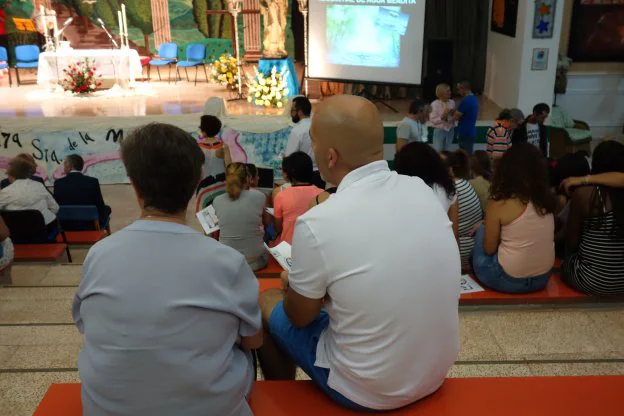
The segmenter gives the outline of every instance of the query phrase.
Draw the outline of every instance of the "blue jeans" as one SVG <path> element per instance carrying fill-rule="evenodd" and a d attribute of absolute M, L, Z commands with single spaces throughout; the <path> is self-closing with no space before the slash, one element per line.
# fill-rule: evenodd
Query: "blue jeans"
<path fill-rule="evenodd" d="M 454 129 L 447 131 L 443 129 L 435 128 L 433 131 L 433 146 L 435 150 L 439 152 L 449 150 L 452 143 L 453 143 L 454 133 Z"/>
<path fill-rule="evenodd" d="M 484 241 L 485 227 L 482 225 L 477 231 L 475 239 L 475 243 L 472 254 L 474 272 L 481 283 L 490 289 L 499 292 L 513 294 L 522 294 L 534 292 L 544 289 L 548 282 L 552 272 L 550 271 L 542 275 L 528 278 L 515 278 L 506 274 L 498 260 L 498 253 L 491 255 L 486 254 L 484 248 Z"/>
<path fill-rule="evenodd" d="M 321 334 L 329 325 L 329 317 L 323 309 L 317 318 L 305 328 L 298 328 L 292 325 L 286 315 L 283 306 L 283 302 L 279 302 L 275 307 L 269 320 L 269 332 L 280 347 L 314 382 L 320 389 L 334 401 L 343 407 L 360 412 L 372 413 L 376 411 L 359 405 L 348 399 L 328 386 L 329 369 L 317 367 L 315 366 L 317 345 Z"/>
<path fill-rule="evenodd" d="M 458 136 L 458 143 L 460 148 L 464 150 L 471 156 L 473 153 L 475 138 L 475 137 L 462 136 Z"/>

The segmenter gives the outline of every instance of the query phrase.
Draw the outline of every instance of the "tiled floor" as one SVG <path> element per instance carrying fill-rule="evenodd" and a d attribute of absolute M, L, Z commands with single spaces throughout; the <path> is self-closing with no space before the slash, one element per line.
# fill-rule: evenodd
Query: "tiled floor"
<path fill-rule="evenodd" d="M 451 370 L 449 377 L 578 375 L 624 374 L 624 308 L 620 303 L 607 305 L 579 306 L 561 309 L 545 307 L 481 308 L 469 307 L 461 309 L 461 351 L 457 363 Z M 16 265 L 13 270 L 13 287 L 0 288 L 0 416 L 31 415 L 50 384 L 62 382 L 78 382 L 77 357 L 83 341 L 73 325 L 70 308 L 73 295 L 80 280 L 81 264 L 30 265 Z M 103 188 L 106 201 L 113 207 L 112 227 L 114 232 L 132 222 L 138 215 L 131 188 L 125 185 L 111 185 Z M 77 263 L 81 263 L 88 249 L 71 250 Z M 199 229 L 192 212 L 188 212 L 189 224 Z"/>

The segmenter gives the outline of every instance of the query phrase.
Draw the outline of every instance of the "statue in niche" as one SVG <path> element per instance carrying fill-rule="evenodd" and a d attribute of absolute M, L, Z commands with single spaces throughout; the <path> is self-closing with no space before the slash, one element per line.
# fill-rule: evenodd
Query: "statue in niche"
<path fill-rule="evenodd" d="M 288 0 L 260 0 L 259 3 L 264 22 L 263 57 L 273 59 L 280 59 L 288 56 L 285 45 L 286 41 L 286 30 L 288 6 Z"/>

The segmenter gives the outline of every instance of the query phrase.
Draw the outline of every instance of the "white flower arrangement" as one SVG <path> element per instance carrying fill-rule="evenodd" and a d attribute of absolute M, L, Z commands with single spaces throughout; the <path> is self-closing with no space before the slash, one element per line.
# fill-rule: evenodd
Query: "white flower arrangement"
<path fill-rule="evenodd" d="M 248 88 L 248 102 L 252 102 L 258 106 L 281 108 L 286 104 L 289 92 L 287 81 L 288 69 L 284 66 L 279 73 L 275 65 L 271 70 L 270 74 L 259 73 L 255 67 L 255 77 L 252 82 L 247 84 Z"/>

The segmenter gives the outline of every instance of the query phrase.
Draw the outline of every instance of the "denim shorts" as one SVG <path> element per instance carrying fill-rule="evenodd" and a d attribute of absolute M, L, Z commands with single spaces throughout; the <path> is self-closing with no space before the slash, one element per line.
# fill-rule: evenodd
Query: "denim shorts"
<path fill-rule="evenodd" d="M 292 325 L 286 315 L 283 306 L 283 302 L 279 302 L 275 307 L 269 319 L 269 332 L 280 347 L 314 382 L 326 395 L 343 407 L 357 411 L 371 413 L 376 411 L 359 405 L 348 399 L 328 386 L 329 369 L 315 366 L 317 345 L 322 332 L 329 326 L 329 316 L 323 309 L 315 320 L 304 328 L 298 328 Z"/>

